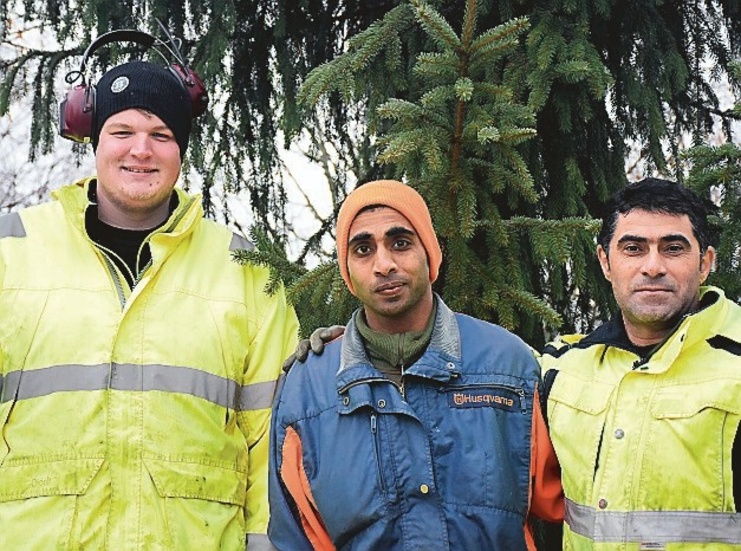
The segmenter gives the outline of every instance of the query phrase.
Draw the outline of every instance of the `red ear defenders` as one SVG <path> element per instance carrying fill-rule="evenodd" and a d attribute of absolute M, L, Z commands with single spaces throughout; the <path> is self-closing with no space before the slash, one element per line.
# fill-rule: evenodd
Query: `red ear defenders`
<path fill-rule="evenodd" d="M 134 42 L 140 45 L 146 50 L 151 48 L 167 61 L 160 48 L 166 50 L 175 61 L 168 67 L 190 96 L 193 118 L 205 113 L 208 103 L 208 94 L 199 76 L 188 67 L 180 53 L 178 43 L 158 20 L 157 22 L 167 38 L 168 44 L 143 31 L 123 29 L 111 31 L 100 36 L 88 46 L 83 55 L 79 70 L 72 71 L 66 75 L 65 79 L 70 85 L 80 78 L 82 82 L 69 90 L 59 107 L 59 134 L 65 138 L 78 142 L 87 143 L 91 142 L 95 107 L 95 85 L 86 82 L 86 67 L 89 57 L 98 49 L 113 42 Z"/>

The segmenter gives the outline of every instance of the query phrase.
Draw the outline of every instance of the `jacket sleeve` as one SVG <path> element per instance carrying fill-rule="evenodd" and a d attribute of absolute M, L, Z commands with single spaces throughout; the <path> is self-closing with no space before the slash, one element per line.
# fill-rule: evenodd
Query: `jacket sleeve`
<path fill-rule="evenodd" d="M 250 317 L 253 322 L 252 327 L 247 327 L 246 337 L 249 341 L 247 363 L 244 367 L 243 381 L 240 393 L 237 422 L 247 441 L 249 462 L 245 511 L 245 524 L 249 548 L 260 549 L 259 545 L 268 541 L 266 537 L 269 514 L 267 481 L 268 477 L 269 435 L 271 406 L 283 360 L 296 348 L 298 324 L 295 312 L 287 305 L 283 287 L 270 296 L 264 292 L 269 273 L 263 267 L 249 266 L 244 269 L 254 271 L 251 288 L 246 291 L 248 295 L 247 305 L 253 308 Z"/>
<path fill-rule="evenodd" d="M 291 426 L 284 427 L 280 409 L 280 396 L 278 396 L 274 406 L 271 434 L 269 486 L 270 520 L 268 532 L 272 543 L 281 551 L 333 551 L 335 548 L 319 514 L 303 465 L 303 451 L 301 439 L 297 431 Z"/>
<path fill-rule="evenodd" d="M 538 518 L 551 522 L 563 522 L 565 510 L 563 489 L 561 483 L 560 468 L 541 409 L 539 398 L 537 392 L 534 400 L 531 445 L 532 449 L 531 464 L 531 492 L 530 513 Z"/>

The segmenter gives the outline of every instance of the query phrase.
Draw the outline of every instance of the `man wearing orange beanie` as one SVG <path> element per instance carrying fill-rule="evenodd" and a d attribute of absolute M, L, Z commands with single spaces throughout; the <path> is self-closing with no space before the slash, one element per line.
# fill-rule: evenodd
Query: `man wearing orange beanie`
<path fill-rule="evenodd" d="M 269 538 L 279 550 L 335 549 L 516 550 L 535 549 L 529 522 L 531 514 L 550 521 L 561 521 L 563 509 L 558 467 L 544 424 L 538 401 L 539 367 L 530 349 L 517 337 L 498 326 L 451 311 L 432 289 L 443 258 L 426 203 L 414 189 L 397 181 L 377 181 L 360 186 L 347 197 L 339 213 L 336 232 L 339 267 L 346 285 L 363 305 L 351 317 L 343 337 L 328 344 L 321 356 L 313 355 L 289 372 L 274 402 L 271 445 Z"/>

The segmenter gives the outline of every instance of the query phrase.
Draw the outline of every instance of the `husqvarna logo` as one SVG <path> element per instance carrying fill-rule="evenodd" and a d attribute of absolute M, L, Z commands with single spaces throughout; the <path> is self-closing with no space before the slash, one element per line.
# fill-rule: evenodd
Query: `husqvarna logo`
<path fill-rule="evenodd" d="M 473 390 L 454 391 L 450 395 L 449 406 L 459 408 L 484 407 L 495 407 L 513 412 L 518 398 L 515 393 L 504 389 L 477 389 Z"/>

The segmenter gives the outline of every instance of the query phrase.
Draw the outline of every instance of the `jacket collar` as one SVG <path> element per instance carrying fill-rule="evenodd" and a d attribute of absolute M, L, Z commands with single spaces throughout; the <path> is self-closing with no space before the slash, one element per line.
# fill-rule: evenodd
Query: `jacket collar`
<path fill-rule="evenodd" d="M 430 342 L 422 356 L 404 372 L 408 375 L 445 382 L 460 373 L 461 361 L 461 343 L 459 327 L 454 313 L 445 304 L 439 296 L 435 293 L 436 307 L 436 314 Z M 365 350 L 362 338 L 357 328 L 356 318 L 362 309 L 358 309 L 351 318 L 346 328 L 342 343 L 340 365 L 336 378 L 338 391 L 341 392 L 350 385 L 366 381 L 371 382 L 375 380 L 384 381 L 384 377 L 372 364 Z"/>
<path fill-rule="evenodd" d="M 68 217 L 79 230 L 84 231 L 85 223 L 85 211 L 90 204 L 88 194 L 91 183 L 96 181 L 95 175 L 83 179 L 52 192 L 52 197 L 60 203 Z M 173 236 L 178 236 L 187 232 L 194 227 L 196 222 L 203 217 L 203 211 L 200 203 L 200 195 L 190 195 L 177 186 L 173 189 L 178 196 L 178 206 L 171 214 L 168 220 L 161 228 L 158 233 L 167 233 Z"/>
<path fill-rule="evenodd" d="M 716 287 L 707 286 L 700 289 L 700 301 L 698 309 L 683 316 L 676 325 L 661 342 L 657 343 L 648 353 L 644 354 L 644 361 L 654 357 L 668 366 L 679 354 L 681 350 L 714 336 L 725 319 L 728 305 L 723 291 Z M 596 345 L 619 348 L 637 354 L 639 349 L 629 341 L 621 316 L 617 316 L 590 333 L 572 347 L 577 348 L 586 348 Z"/>

